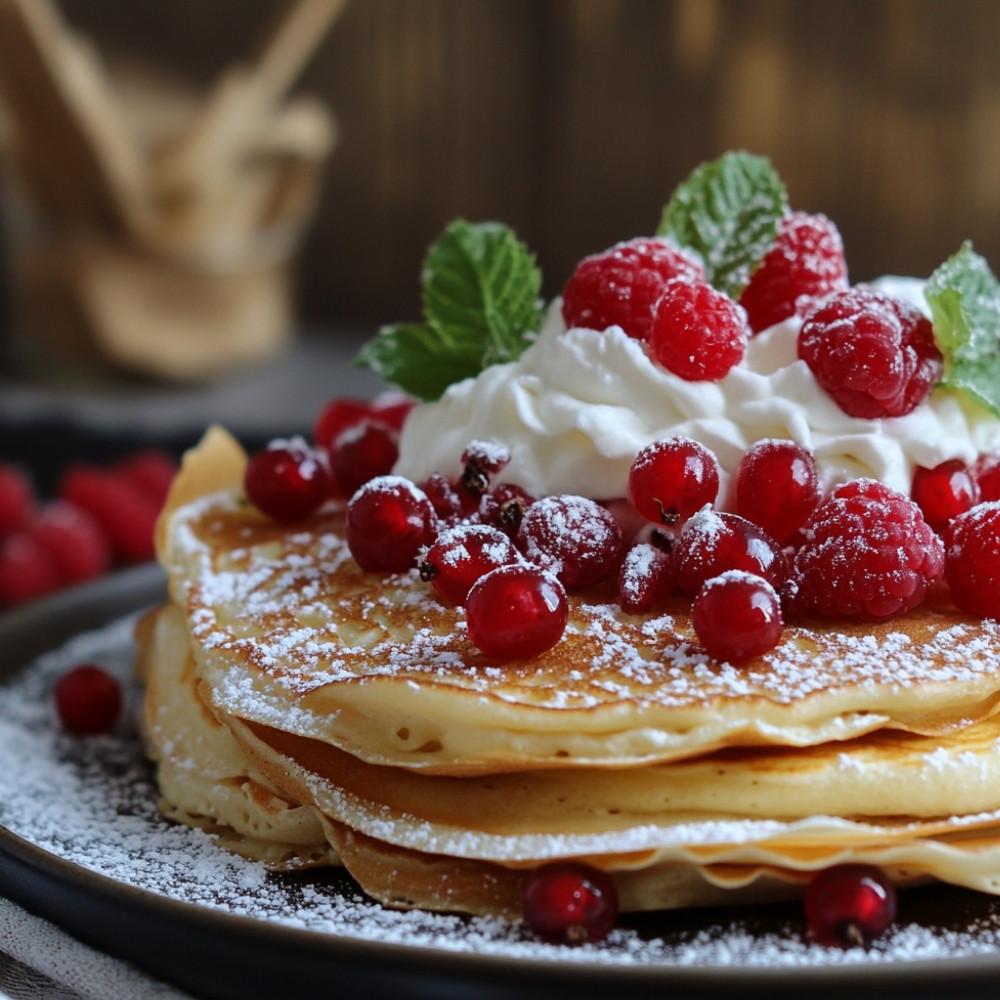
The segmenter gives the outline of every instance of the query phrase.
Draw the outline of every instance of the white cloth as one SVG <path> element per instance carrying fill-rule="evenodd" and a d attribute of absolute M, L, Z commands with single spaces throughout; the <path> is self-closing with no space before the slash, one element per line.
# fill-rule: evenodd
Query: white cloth
<path fill-rule="evenodd" d="M 190 995 L 157 980 L 130 964 L 95 950 L 76 940 L 53 924 L 31 914 L 8 900 L 0 898 L 0 1000 L 158 1000 L 190 1000 Z"/>

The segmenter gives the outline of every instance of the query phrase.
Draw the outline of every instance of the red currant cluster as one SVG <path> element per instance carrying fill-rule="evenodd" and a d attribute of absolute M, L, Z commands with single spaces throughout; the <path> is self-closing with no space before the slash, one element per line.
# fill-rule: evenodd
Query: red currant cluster
<path fill-rule="evenodd" d="M 159 450 L 142 450 L 107 468 L 81 462 L 68 468 L 57 485 L 55 499 L 41 501 L 31 477 L 18 466 L 0 463 L 0 607 L 23 603 L 70 585 L 95 578 L 114 567 L 139 563 L 154 558 L 153 529 L 177 468 L 174 459 Z"/>

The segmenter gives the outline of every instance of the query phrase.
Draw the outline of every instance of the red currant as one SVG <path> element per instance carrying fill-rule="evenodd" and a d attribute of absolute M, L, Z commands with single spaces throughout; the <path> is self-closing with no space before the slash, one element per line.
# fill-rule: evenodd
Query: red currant
<path fill-rule="evenodd" d="M 953 518 L 973 507 L 979 500 L 979 488 L 966 464 L 958 458 L 941 463 L 930 469 L 919 466 L 914 472 L 911 489 L 911 498 L 920 508 L 928 525 L 940 535 Z"/>
<path fill-rule="evenodd" d="M 719 660 L 738 663 L 757 657 L 774 648 L 780 640 L 783 628 L 780 599 L 774 588 L 764 578 L 739 570 L 730 570 L 705 582 L 694 601 L 692 609 L 692 625 L 699 640 L 710 655 Z"/>
<path fill-rule="evenodd" d="M 700 443 L 686 437 L 674 437 L 649 444 L 640 450 L 633 461 L 629 475 L 629 490 L 634 507 L 649 521 L 669 525 L 679 524 L 704 507 L 714 503 L 718 495 L 720 480 L 718 463 L 714 455 Z"/>
<path fill-rule="evenodd" d="M 675 375 L 690 381 L 719 380 L 742 360 L 746 345 L 746 331 L 743 311 L 726 295 L 701 281 L 675 280 L 668 284 L 654 308 L 648 347 L 656 361 Z"/>
<path fill-rule="evenodd" d="M 65 729 L 76 735 L 93 735 L 107 732 L 112 729 L 121 712 L 123 697 L 120 683 L 102 668 L 92 664 L 83 664 L 72 669 L 61 677 L 55 685 L 54 694 L 57 712 Z"/>
<path fill-rule="evenodd" d="M 477 440 L 470 443 L 463 452 L 461 459 L 463 470 L 461 485 L 472 496 L 482 496 L 489 488 L 490 478 L 500 472 L 510 462 L 511 456 L 507 448 L 495 442 Z"/>
<path fill-rule="evenodd" d="M 483 524 L 457 525 L 440 532 L 428 551 L 420 567 L 421 578 L 431 583 L 435 590 L 449 602 L 460 605 L 466 602 L 470 588 L 486 573 L 501 566 L 519 561 L 520 555 L 509 537 L 499 529 Z"/>
<path fill-rule="evenodd" d="M 759 526 L 778 542 L 784 544 L 803 525 L 818 505 L 820 493 L 815 460 L 810 452 L 790 440 L 765 439 L 757 442 L 749 448 L 742 458 L 737 473 L 735 498 L 737 512 Z"/>
<path fill-rule="evenodd" d="M 989 501 L 1000 500 L 1000 456 L 987 454 L 979 457 L 973 467 L 972 473 L 979 491 L 980 500 L 984 502 Z"/>
<path fill-rule="evenodd" d="M 421 550 L 433 542 L 437 526 L 437 516 L 427 495 L 408 480 L 397 476 L 380 476 L 368 481 L 353 496 L 348 506 L 346 538 L 351 554 L 364 571 L 405 572 L 414 566 Z"/>
<path fill-rule="evenodd" d="M 618 584 L 619 602 L 621 609 L 627 613 L 638 614 L 649 610 L 662 599 L 669 595 L 674 585 L 674 570 L 670 553 L 649 542 L 641 542 L 631 547 L 626 553 L 619 572 Z"/>
<path fill-rule="evenodd" d="M 329 451 L 337 437 L 346 430 L 372 415 L 372 407 L 370 402 L 354 399 L 334 399 L 322 410 L 316 420 L 313 429 L 313 442 L 315 446 Z"/>
<path fill-rule="evenodd" d="M 553 862 L 537 868 L 526 881 L 523 896 L 523 911 L 525 922 L 536 935 L 550 943 L 575 945 L 603 940 L 613 930 L 618 914 L 618 894 L 614 881 L 606 872 L 577 862 Z"/>
<path fill-rule="evenodd" d="M 328 450 L 331 471 L 340 493 L 348 497 L 352 496 L 361 485 L 377 476 L 390 474 L 398 458 L 398 432 L 388 425 L 376 419 L 366 417 L 342 431 L 334 440 Z"/>
<path fill-rule="evenodd" d="M 741 570 L 762 577 L 774 588 L 780 589 L 788 573 L 787 560 L 778 543 L 761 528 L 739 515 L 706 509 L 699 512 L 686 522 L 674 546 L 673 557 L 677 586 L 691 597 L 697 595 L 706 581 L 729 570 Z"/>
<path fill-rule="evenodd" d="M 563 586 L 554 575 L 537 567 L 521 564 L 509 564 L 490 571 L 471 586 L 466 603 L 466 615 L 470 639 L 486 656 L 506 660 L 531 658 L 551 648 L 562 637 L 568 618 L 568 604 Z"/>
<path fill-rule="evenodd" d="M 527 511 L 536 500 L 521 487 L 511 483 L 502 483 L 482 497 L 479 510 L 479 516 L 483 522 L 499 528 L 512 538 L 516 537 Z"/>
<path fill-rule="evenodd" d="M 895 919 L 897 907 L 895 888 L 879 868 L 865 864 L 842 864 L 817 872 L 807 887 L 804 900 L 810 935 L 820 944 L 843 947 L 856 946 L 867 946 L 886 931 Z"/>
<path fill-rule="evenodd" d="M 529 560 L 552 571 L 567 588 L 581 588 L 597 582 L 617 568 L 622 546 L 621 528 L 612 514 L 594 500 L 574 495 L 559 495 L 542 498 L 531 505 L 524 515 L 517 537 L 518 545 Z"/>
<path fill-rule="evenodd" d="M 319 507 L 330 494 L 331 482 L 327 462 L 322 453 L 310 447 L 301 439 L 287 440 L 277 439 L 250 457 L 244 474 L 244 485 L 248 499 L 263 513 L 276 520 L 289 523 L 302 519 Z"/>

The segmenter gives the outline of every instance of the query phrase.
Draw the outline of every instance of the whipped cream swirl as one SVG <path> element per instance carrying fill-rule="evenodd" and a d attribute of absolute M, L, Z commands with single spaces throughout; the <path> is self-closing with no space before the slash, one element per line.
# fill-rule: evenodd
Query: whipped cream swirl
<path fill-rule="evenodd" d="M 516 362 L 491 366 L 472 379 L 452 385 L 438 402 L 418 405 L 405 422 L 396 473 L 421 483 L 433 472 L 458 475 L 462 451 L 471 440 L 497 441 L 509 448 L 513 459 L 499 479 L 519 484 L 535 496 L 570 492 L 605 501 L 627 496 L 628 471 L 636 452 L 652 441 L 677 435 L 693 438 L 713 451 L 723 471 L 719 505 L 727 507 L 733 476 L 744 451 L 756 441 L 768 438 L 791 439 L 814 453 L 823 489 L 860 476 L 875 478 L 908 495 L 915 466 L 931 467 L 954 457 L 970 462 L 983 453 L 1000 451 L 1000 420 L 964 393 L 936 387 L 928 399 L 907 416 L 872 420 L 848 416 L 817 384 L 807 365 L 796 357 L 800 319 L 789 319 L 750 339 L 744 360 L 719 381 L 686 382 L 651 359 L 643 345 L 616 326 L 602 332 L 583 328 L 566 329 L 558 299 L 552 303 L 537 339 Z M 874 283 L 881 290 L 908 300 L 927 311 L 920 280 L 886 277 Z"/>

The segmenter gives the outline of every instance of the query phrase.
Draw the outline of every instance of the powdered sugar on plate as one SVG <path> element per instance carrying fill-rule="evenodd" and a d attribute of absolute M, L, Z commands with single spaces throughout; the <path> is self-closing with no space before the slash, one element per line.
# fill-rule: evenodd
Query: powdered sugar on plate
<path fill-rule="evenodd" d="M 366 898 L 342 872 L 286 876 L 268 874 L 261 865 L 231 856 L 203 832 L 168 823 L 157 814 L 155 784 L 133 721 L 140 694 L 131 680 L 132 618 L 81 636 L 38 660 L 0 689 L 0 824 L 52 855 L 121 883 L 198 907 L 348 939 L 470 954 L 619 965 L 670 967 L 804 967 L 937 960 L 1000 954 L 1000 905 L 988 897 L 947 889 L 944 910 L 953 915 L 930 927 L 907 915 L 909 893 L 905 893 L 898 924 L 869 951 L 821 948 L 809 942 L 796 906 L 627 917 L 605 943 L 573 949 L 539 944 L 518 925 L 502 920 L 389 910 Z M 98 662 L 126 683 L 132 710 L 113 735 L 79 740 L 59 731 L 51 704 L 51 685 L 64 670 L 81 662 Z"/>

